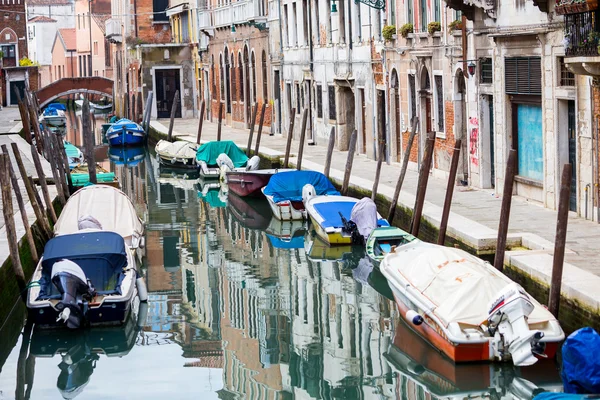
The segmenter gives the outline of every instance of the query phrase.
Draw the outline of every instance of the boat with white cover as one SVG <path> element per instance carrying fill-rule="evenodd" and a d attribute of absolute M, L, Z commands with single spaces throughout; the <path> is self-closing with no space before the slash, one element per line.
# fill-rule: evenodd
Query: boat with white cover
<path fill-rule="evenodd" d="M 170 142 L 166 140 L 159 140 L 155 147 L 155 150 L 161 163 L 166 166 L 178 168 L 191 168 L 196 169 L 197 167 L 195 161 L 198 145 L 187 141 L 182 141 Z"/>
<path fill-rule="evenodd" d="M 86 326 L 120 324 L 127 318 L 136 294 L 142 302 L 147 300 L 147 290 L 142 277 L 138 276 L 136 254 L 144 244 L 143 236 L 144 228 L 130 199 L 120 190 L 104 185 L 94 185 L 82 188 L 70 197 L 54 227 L 55 237 L 47 242 L 42 258 L 33 274 L 32 281 L 28 288 L 27 305 L 34 322 L 42 326 L 65 325 L 71 329 Z"/>
<path fill-rule="evenodd" d="M 399 247 L 385 257 L 380 265 L 381 272 L 386 278 L 392 290 L 401 315 L 416 332 L 455 362 L 486 361 L 511 361 L 517 366 L 533 365 L 539 358 L 554 357 L 560 343 L 564 338 L 564 333 L 555 317 L 518 285 L 486 262 L 462 250 L 417 241 Z"/>

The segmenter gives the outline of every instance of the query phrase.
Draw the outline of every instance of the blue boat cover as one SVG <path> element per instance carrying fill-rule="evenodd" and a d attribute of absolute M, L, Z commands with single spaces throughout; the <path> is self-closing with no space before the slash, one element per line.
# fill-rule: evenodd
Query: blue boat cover
<path fill-rule="evenodd" d="M 600 336 L 592 327 L 586 327 L 573 332 L 565 341 L 562 347 L 562 360 L 563 364 L 561 373 L 565 392 L 568 393 L 585 394 L 590 393 L 600 393 L 600 358 L 598 355 L 600 351 Z"/>
<path fill-rule="evenodd" d="M 240 168 L 245 166 L 248 160 L 248 158 L 244 152 L 232 141 L 212 141 L 202 145 L 197 151 L 196 158 L 197 161 L 203 161 L 210 167 L 216 167 L 217 165 L 216 159 L 220 154 L 225 153 L 232 161 L 236 168 Z"/>
<path fill-rule="evenodd" d="M 131 167 L 138 165 L 145 157 L 145 153 L 146 149 L 143 147 L 110 147 L 108 151 L 109 157 L 112 162 L 116 165 L 125 165 Z"/>
<path fill-rule="evenodd" d="M 298 235 L 300 236 L 294 236 L 290 239 L 285 239 L 270 234 L 266 234 L 274 248 L 289 249 L 297 249 L 304 248 L 304 236 Z"/>
<path fill-rule="evenodd" d="M 109 127 L 106 134 L 109 135 L 114 132 L 121 132 L 125 128 L 126 131 L 133 132 L 139 132 L 143 133 L 144 131 L 142 127 L 138 124 L 126 118 L 122 118 Z"/>
<path fill-rule="evenodd" d="M 51 282 L 51 274 L 54 263 L 63 259 L 67 259 L 79 265 L 87 277 L 92 283 L 99 294 L 121 294 L 120 285 L 124 276 L 123 270 L 127 265 L 127 256 L 124 239 L 118 234 L 114 232 L 101 231 L 80 233 L 58 236 L 48 241 L 44 249 L 42 265 L 42 277 L 40 281 L 41 289 L 39 299 L 60 298 L 60 294 Z"/>
<path fill-rule="evenodd" d="M 534 397 L 533 396 L 533 400 L 582 400 L 590 398 L 595 398 L 598 396 L 594 395 L 590 396 L 577 394 L 573 394 L 552 392 L 543 392 Z"/>
<path fill-rule="evenodd" d="M 339 195 L 339 193 L 325 175 L 319 172 L 313 171 L 289 171 L 287 172 L 280 172 L 273 175 L 264 190 L 265 195 L 273 196 L 273 199 L 276 203 L 287 200 L 297 202 L 302 200 L 302 189 L 307 184 L 311 184 L 315 189 L 317 195 Z"/>
<path fill-rule="evenodd" d="M 322 228 L 339 228 L 344 227 L 340 216 L 340 212 L 348 221 L 351 219 L 351 212 L 358 199 L 356 199 L 356 202 L 351 202 L 347 201 L 343 202 L 327 202 L 319 203 L 314 205 L 315 210 L 322 216 L 324 220 L 321 224 Z M 389 223 L 384 219 L 379 219 L 377 225 L 378 227 L 389 226 Z"/>
<path fill-rule="evenodd" d="M 44 109 L 47 110 L 59 110 L 66 111 L 66 108 L 64 104 L 60 103 L 51 103 Z"/>

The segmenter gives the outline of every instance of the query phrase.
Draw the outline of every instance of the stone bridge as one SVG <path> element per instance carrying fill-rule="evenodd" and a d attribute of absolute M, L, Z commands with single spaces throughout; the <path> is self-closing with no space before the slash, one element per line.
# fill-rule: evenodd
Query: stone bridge
<path fill-rule="evenodd" d="M 81 77 L 79 78 L 62 78 L 40 89 L 36 93 L 40 107 L 44 107 L 53 101 L 60 97 L 65 96 L 70 94 L 87 93 L 97 94 L 107 96 L 112 98 L 113 94 L 113 80 L 101 77 Z"/>

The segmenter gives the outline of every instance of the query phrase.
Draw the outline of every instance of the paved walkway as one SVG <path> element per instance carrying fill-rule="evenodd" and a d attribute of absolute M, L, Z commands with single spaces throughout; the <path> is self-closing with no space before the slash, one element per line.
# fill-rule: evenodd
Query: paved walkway
<path fill-rule="evenodd" d="M 509 229 L 509 244 L 534 250 L 529 252 L 517 251 L 507 253 L 507 262 L 520 267 L 543 281 L 549 282 L 557 213 L 515 195 L 513 199 Z M 494 249 L 499 221 L 501 198 L 495 196 L 492 190 L 481 190 L 468 187 L 456 187 L 447 234 L 477 249 Z M 565 282 L 571 277 L 578 281 L 600 283 L 600 225 L 595 222 L 587 221 L 572 213 L 569 218 L 565 264 Z M 423 216 L 435 226 L 439 226 L 447 181 L 430 176 Z M 355 157 L 350 184 L 371 190 L 377 162 L 360 155 Z M 400 163 L 393 163 L 389 165 L 383 164 L 378 192 L 391 198 L 400 172 Z M 302 168 L 322 171 L 326 155 L 326 146 L 305 146 Z M 401 205 L 413 208 L 418 176 L 416 165 L 412 165 L 407 173 L 399 201 Z M 287 139 L 279 135 L 262 135 L 260 152 L 273 156 L 284 153 Z M 174 127 L 174 137 L 195 142 L 198 119 L 176 119 Z M 223 126 L 222 139 L 234 141 L 243 148 L 247 145 L 248 131 Z M 335 150 L 333 155 L 331 175 L 332 179 L 342 179 L 348 153 Z M 216 136 L 216 124 L 204 121 L 202 141 L 214 140 Z M 166 134 L 169 120 L 152 121 L 152 127 Z M 297 151 L 298 141 L 294 140 L 292 147 L 293 154 Z M 600 295 L 593 302 L 597 310 L 600 305 Z"/>

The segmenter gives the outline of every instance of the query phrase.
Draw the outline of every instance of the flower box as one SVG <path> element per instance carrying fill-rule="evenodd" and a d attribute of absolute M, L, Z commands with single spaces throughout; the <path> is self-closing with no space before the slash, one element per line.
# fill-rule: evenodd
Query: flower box
<path fill-rule="evenodd" d="M 555 12 L 559 15 L 580 13 L 592 11 L 598 9 L 598 0 L 575 1 L 571 1 L 567 0 L 556 5 L 555 8 Z"/>

